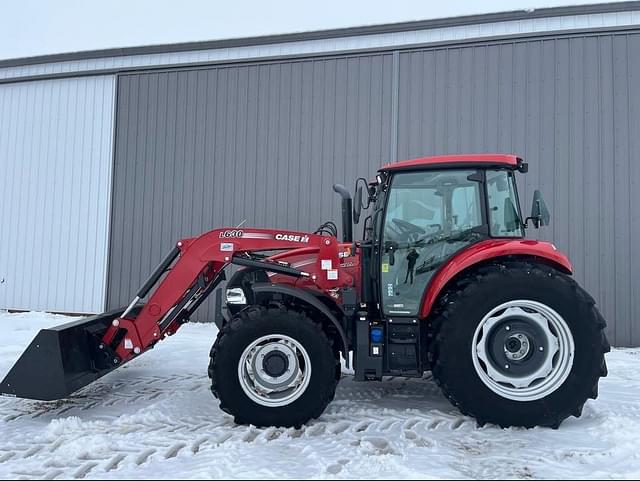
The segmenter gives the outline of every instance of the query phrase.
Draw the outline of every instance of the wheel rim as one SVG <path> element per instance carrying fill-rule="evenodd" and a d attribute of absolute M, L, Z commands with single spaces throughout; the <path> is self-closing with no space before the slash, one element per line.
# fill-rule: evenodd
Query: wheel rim
<path fill-rule="evenodd" d="M 569 375 L 573 366 L 575 348 L 572 333 L 567 323 L 555 310 L 539 302 L 527 300 L 515 300 L 503 304 L 491 310 L 482 320 L 475 331 L 472 347 L 472 358 L 475 369 L 482 382 L 494 392 L 504 398 L 523 402 L 541 399 L 551 394 L 560 388 Z"/>
<path fill-rule="evenodd" d="M 306 349 L 297 341 L 288 336 L 275 334 L 261 337 L 250 344 L 244 351 L 240 358 L 238 366 L 238 375 L 241 387 L 246 395 L 255 402 L 263 406 L 272 407 L 284 406 L 292 403 L 300 397 L 308 387 L 311 376 L 311 362 Z"/>

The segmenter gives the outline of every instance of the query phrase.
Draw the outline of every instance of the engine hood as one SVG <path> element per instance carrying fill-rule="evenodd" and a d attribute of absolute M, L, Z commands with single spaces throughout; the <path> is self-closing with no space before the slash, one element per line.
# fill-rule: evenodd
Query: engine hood
<path fill-rule="evenodd" d="M 235 273 L 229 281 L 227 288 L 241 286 L 251 273 L 251 282 L 266 282 L 287 284 L 312 289 L 316 287 L 310 278 L 298 278 L 271 272 L 259 272 L 254 268 L 242 268 Z M 278 253 L 266 258 L 270 261 L 286 262 L 290 267 L 309 273 L 311 275 L 321 275 L 317 270 L 318 247 L 302 247 Z M 359 273 L 359 255 L 353 251 L 353 243 L 340 243 L 339 248 L 340 265 L 332 267 L 340 269 L 341 273 L 351 276 L 354 281 L 352 285 L 356 286 L 360 278 Z"/>

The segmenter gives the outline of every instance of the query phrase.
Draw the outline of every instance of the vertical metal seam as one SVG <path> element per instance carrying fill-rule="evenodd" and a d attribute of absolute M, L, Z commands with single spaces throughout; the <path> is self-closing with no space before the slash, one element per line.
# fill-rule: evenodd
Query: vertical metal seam
<path fill-rule="evenodd" d="M 582 122 L 582 137 L 583 141 L 581 147 L 581 153 L 580 157 L 583 165 L 580 171 L 582 179 L 582 189 L 580 189 L 581 199 L 581 206 L 585 207 L 585 187 L 587 183 L 587 168 L 585 164 L 585 160 L 586 154 L 585 149 L 586 139 L 588 134 L 587 115 L 587 111 L 586 102 L 583 101 L 581 106 L 582 112 L 581 118 Z M 581 255 L 582 259 L 583 273 L 582 282 L 586 282 L 588 277 L 587 270 L 588 263 L 587 258 L 587 222 L 583 213 L 582 220 L 582 250 Z M 582 70 L 580 74 L 582 86 L 582 94 L 586 97 L 588 84 L 586 80 L 587 70 L 587 42 L 582 38 Z"/>
<path fill-rule="evenodd" d="M 392 56 L 392 84 L 391 88 L 392 92 L 391 119 L 391 148 L 389 162 L 396 162 L 398 159 L 399 111 L 399 88 L 400 66 L 400 51 L 394 50 Z"/>
<path fill-rule="evenodd" d="M 631 128 L 631 103 L 627 101 L 627 154 L 628 174 L 627 181 L 628 213 L 633 212 L 632 203 L 632 171 L 631 156 L 632 150 L 630 126 Z M 630 90 L 630 78 L 631 74 L 630 69 L 629 44 L 629 35 L 624 35 L 625 43 L 626 88 L 627 98 L 629 98 Z M 633 325 L 632 316 L 633 310 L 631 300 L 632 296 L 629 295 L 627 316 L 628 324 L 628 344 L 631 345 L 633 340 Z M 629 228 L 627 234 L 629 251 L 631 251 L 631 247 L 634 243 L 632 237 L 632 228 Z M 634 284 L 633 279 L 633 269 L 630 267 L 628 271 L 629 278 L 628 278 L 630 289 L 633 289 Z"/>
<path fill-rule="evenodd" d="M 567 185 L 567 219 L 572 219 L 572 200 L 571 196 L 572 190 L 572 180 L 574 168 L 572 163 L 574 158 L 573 151 L 569 143 L 567 163 L 568 161 L 567 170 L 568 174 L 566 179 Z M 572 140 L 573 136 L 574 127 L 573 120 L 573 108 L 574 108 L 572 92 L 568 92 L 568 138 Z M 573 76 L 572 63 L 573 46 L 571 41 L 568 42 L 568 52 L 567 56 L 569 85 L 572 86 L 572 80 Z M 570 228 L 568 233 L 569 235 L 567 241 L 567 256 L 571 258 L 572 229 Z"/>
<path fill-rule="evenodd" d="M 113 79 L 112 96 L 111 135 L 111 160 L 108 175 L 109 183 L 107 205 L 106 254 L 104 262 L 103 289 L 103 307 L 105 311 L 108 309 L 111 278 L 110 271 L 112 264 L 112 237 L 115 213 L 113 207 L 113 200 L 115 197 L 115 184 L 114 180 L 116 157 L 116 147 L 117 125 L 118 117 L 117 113 L 118 107 L 118 96 L 120 75 L 115 75 Z"/>
<path fill-rule="evenodd" d="M 553 183 L 553 208 L 558 205 L 558 190 L 556 186 L 556 180 L 560 178 L 558 170 L 558 159 L 557 150 L 558 148 L 556 140 L 557 132 L 557 122 L 559 104 L 558 97 L 558 40 L 554 38 L 554 53 L 553 60 L 554 64 L 553 69 L 554 98 L 553 131 L 553 144 L 554 148 L 553 155 L 553 170 L 554 174 Z M 554 239 L 557 235 L 557 231 L 554 228 Z"/>

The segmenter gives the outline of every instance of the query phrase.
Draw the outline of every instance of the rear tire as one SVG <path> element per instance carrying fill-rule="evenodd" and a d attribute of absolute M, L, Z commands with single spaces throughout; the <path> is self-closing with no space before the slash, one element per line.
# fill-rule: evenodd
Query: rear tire
<path fill-rule="evenodd" d="M 223 327 L 211 351 L 209 375 L 212 381 L 211 391 L 220 401 L 221 409 L 234 417 L 235 423 L 262 426 L 299 427 L 307 422 L 320 416 L 334 397 L 337 384 L 340 377 L 340 364 L 333 351 L 332 344 L 320 325 L 314 322 L 302 312 L 290 310 L 282 306 L 276 307 L 250 306 L 242 311 Z"/>
<path fill-rule="evenodd" d="M 475 417 L 479 424 L 492 423 L 503 427 L 516 426 L 526 427 L 545 426 L 557 428 L 563 420 L 572 415 L 580 417 L 585 401 L 597 398 L 599 378 L 608 375 L 604 355 L 610 348 L 603 331 L 606 325 L 593 300 L 571 277 L 548 266 L 516 261 L 484 266 L 461 278 L 444 294 L 432 322 L 434 336 L 429 352 L 433 375 L 447 398 L 465 414 Z"/>

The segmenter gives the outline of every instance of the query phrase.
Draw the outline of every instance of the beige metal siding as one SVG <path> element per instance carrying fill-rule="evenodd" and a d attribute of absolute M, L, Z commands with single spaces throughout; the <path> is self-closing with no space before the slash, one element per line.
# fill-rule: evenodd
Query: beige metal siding
<path fill-rule="evenodd" d="M 112 126 L 115 78 L 108 76 L 90 78 L 34 82 L 0 85 L 0 308 L 43 310 L 70 312 L 100 312 L 104 307 L 108 220 L 112 155 Z"/>

